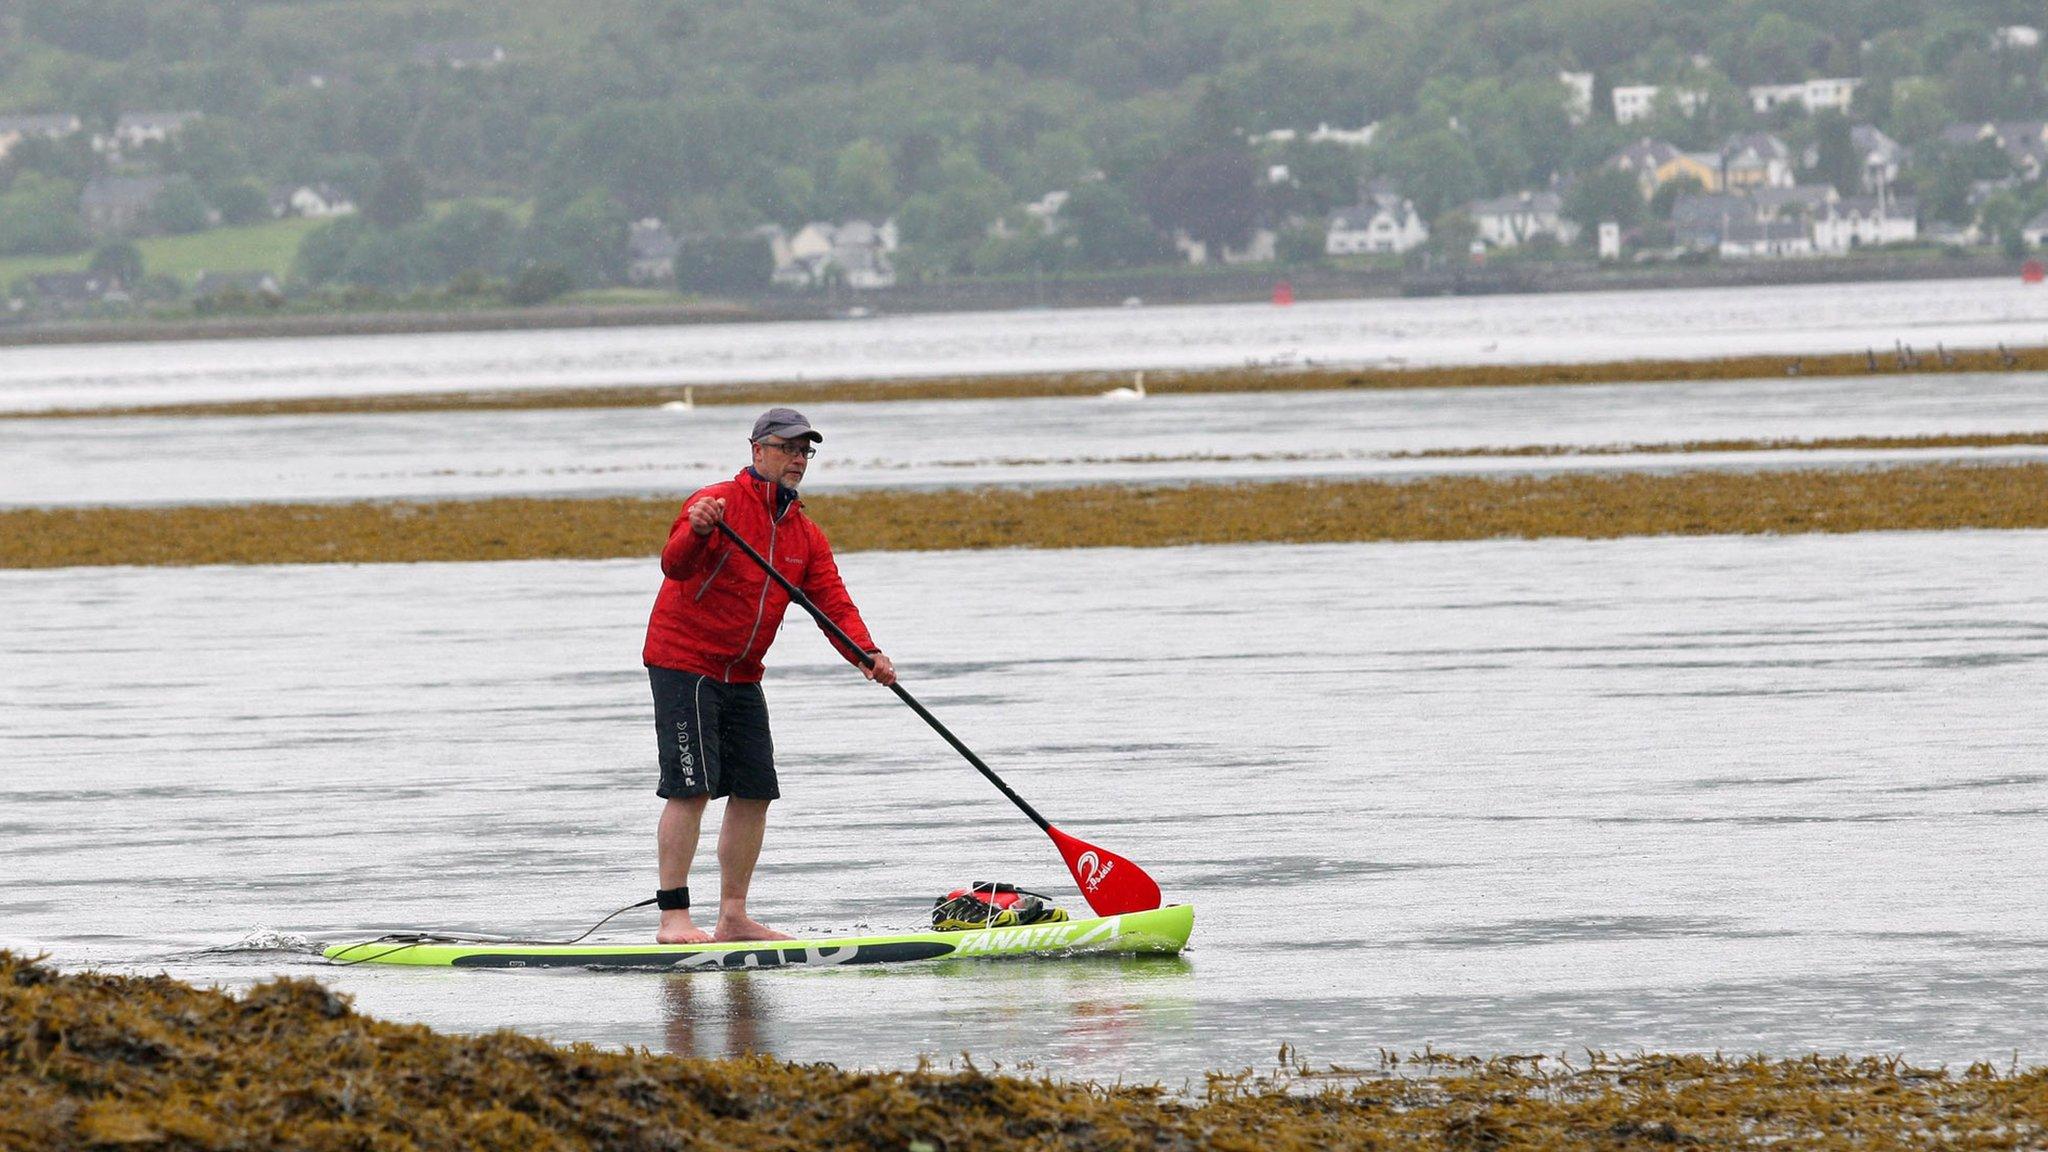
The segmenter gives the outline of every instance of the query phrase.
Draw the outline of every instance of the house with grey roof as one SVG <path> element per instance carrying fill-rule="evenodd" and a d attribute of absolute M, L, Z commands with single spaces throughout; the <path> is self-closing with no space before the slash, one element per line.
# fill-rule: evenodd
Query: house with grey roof
<path fill-rule="evenodd" d="M 1840 255 L 1857 248 L 1912 242 L 1918 239 L 1917 201 L 1914 197 L 1881 195 L 1843 198 L 1827 204 L 1812 221 L 1815 251 L 1823 254 Z"/>
<path fill-rule="evenodd" d="M 1719 151 L 1722 189 L 1785 187 L 1796 183 L 1792 152 L 1788 145 L 1773 133 L 1751 132 L 1733 135 L 1724 141 Z"/>
<path fill-rule="evenodd" d="M 1765 221 L 1784 219 L 1810 220 L 1816 218 L 1830 205 L 1842 199 L 1836 189 L 1830 185 L 1794 185 L 1787 187 L 1764 187 L 1751 189 L 1749 195 L 1757 219 Z"/>
<path fill-rule="evenodd" d="M 146 223 L 153 204 L 168 183 L 168 178 L 158 175 L 118 175 L 96 174 L 87 183 L 81 193 L 79 211 L 88 229 L 98 235 L 120 234 L 136 231 Z"/>
<path fill-rule="evenodd" d="M 62 139 L 81 131 L 81 121 L 77 116 L 69 114 L 29 114 L 0 116 L 0 158 L 5 158 L 20 141 L 33 137 L 52 139 Z"/>
<path fill-rule="evenodd" d="M 1549 236 L 1564 244 L 1572 243 L 1578 237 L 1579 225 L 1562 217 L 1563 199 L 1556 192 L 1527 190 L 1496 198 L 1471 202 L 1466 209 L 1477 228 L 1479 239 L 1492 247 L 1515 247 L 1529 242 L 1540 236 Z"/>
<path fill-rule="evenodd" d="M 148 145 L 165 143 L 193 124 L 203 119 L 203 113 L 196 111 L 150 111 L 123 113 L 118 117 L 111 134 L 95 135 L 92 148 L 97 152 L 117 154 L 124 149 L 137 149 Z"/>
<path fill-rule="evenodd" d="M 677 258 L 681 248 L 680 241 L 660 219 L 647 218 L 633 223 L 628 229 L 628 281 L 635 284 L 669 283 L 675 279 Z"/>
<path fill-rule="evenodd" d="M 2040 179 L 2048 169 L 2048 121 L 2005 121 L 1970 124 L 1953 124 L 1943 129 L 1940 135 L 1942 142 L 1952 145 L 1966 145 L 1981 141 L 1991 141 L 2005 154 L 2018 174 L 2028 182 Z"/>
<path fill-rule="evenodd" d="M 1430 231 L 1411 201 L 1388 186 L 1374 187 L 1362 203 L 1333 212 L 1326 222 L 1325 252 L 1329 255 L 1376 253 L 1405 253 L 1427 242 Z"/>
<path fill-rule="evenodd" d="M 1805 221 L 1790 219 L 1774 220 L 1733 221 L 1719 244 L 1718 253 L 1722 259 L 1779 259 L 1812 257 L 1815 253 L 1812 233 Z"/>
<path fill-rule="evenodd" d="M 1718 251 L 1722 239 L 1734 223 L 1754 221 L 1756 208 L 1748 196 L 1740 193 L 1691 193 L 1678 196 L 1673 202 L 1671 220 L 1674 243 L 1698 251 Z"/>

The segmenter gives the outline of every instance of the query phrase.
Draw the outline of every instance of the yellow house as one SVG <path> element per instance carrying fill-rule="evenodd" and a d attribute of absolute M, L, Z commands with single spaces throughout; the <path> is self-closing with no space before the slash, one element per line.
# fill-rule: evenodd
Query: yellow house
<path fill-rule="evenodd" d="M 1720 191 L 1721 175 L 1718 155 L 1684 153 L 1666 141 L 1645 138 L 1616 153 L 1607 164 L 1635 177 L 1642 196 L 1646 201 L 1653 197 L 1658 188 L 1676 179 L 1688 176 L 1698 180 L 1704 191 Z"/>
<path fill-rule="evenodd" d="M 1699 181 L 1703 191 L 1712 192 L 1721 191 L 1721 172 L 1717 157 L 1710 155 L 1680 153 L 1655 169 L 1655 180 L 1650 192 L 1653 196 L 1656 189 L 1679 178 L 1689 176 Z"/>

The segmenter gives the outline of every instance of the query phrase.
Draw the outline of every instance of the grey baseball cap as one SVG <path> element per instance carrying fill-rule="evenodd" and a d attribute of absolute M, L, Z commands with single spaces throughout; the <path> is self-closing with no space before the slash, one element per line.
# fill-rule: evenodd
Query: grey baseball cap
<path fill-rule="evenodd" d="M 757 442 L 766 436 L 773 435 L 788 440 L 807 437 L 816 442 L 822 442 L 822 434 L 813 429 L 808 421 L 802 414 L 791 408 L 780 407 L 769 410 L 760 416 L 754 424 L 750 440 Z"/>

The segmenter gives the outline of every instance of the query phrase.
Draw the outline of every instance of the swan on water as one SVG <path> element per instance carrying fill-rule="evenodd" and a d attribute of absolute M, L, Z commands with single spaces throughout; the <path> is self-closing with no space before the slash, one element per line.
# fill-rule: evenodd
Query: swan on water
<path fill-rule="evenodd" d="M 1146 395 L 1144 380 L 1144 372 L 1135 373 L 1135 387 L 1120 387 L 1101 393 L 1101 398 L 1111 400 L 1127 401 L 1143 399 Z"/>

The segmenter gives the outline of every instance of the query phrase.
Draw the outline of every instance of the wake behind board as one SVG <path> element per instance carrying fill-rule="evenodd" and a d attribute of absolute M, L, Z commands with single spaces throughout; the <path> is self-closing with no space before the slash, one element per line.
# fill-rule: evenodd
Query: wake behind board
<path fill-rule="evenodd" d="M 569 967 L 677 970 L 831 966 L 951 959 L 1100 954 L 1176 954 L 1185 946 L 1193 927 L 1192 905 L 1177 905 L 1135 913 L 1054 923 L 963 931 L 853 937 L 818 937 L 790 941 L 687 944 L 596 943 L 569 945 L 433 941 L 376 940 L 330 946 L 323 953 L 330 961 L 418 966 L 508 968 Z"/>

